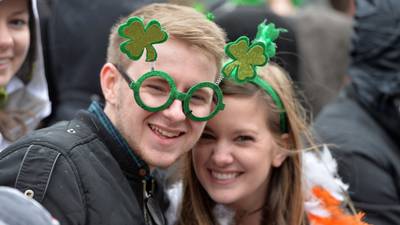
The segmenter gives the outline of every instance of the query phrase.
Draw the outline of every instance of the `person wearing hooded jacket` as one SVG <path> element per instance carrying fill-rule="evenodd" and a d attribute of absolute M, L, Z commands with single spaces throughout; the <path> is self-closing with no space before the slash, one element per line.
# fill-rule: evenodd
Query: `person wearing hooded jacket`
<path fill-rule="evenodd" d="M 41 205 L 36 201 L 27 197 L 17 190 L 13 188 L 8 187 L 0 186 L 0 202 L 3 204 L 0 204 L 0 225 L 59 225 L 59 222 L 51 216 L 49 212 Z"/>
<path fill-rule="evenodd" d="M 45 125 L 51 125 L 60 121 L 73 119 L 78 110 L 87 109 L 93 100 L 104 100 L 98 76 L 107 56 L 108 35 L 112 26 L 120 17 L 128 15 L 133 10 L 145 5 L 157 2 L 165 2 L 165 0 L 142 0 L 138 1 L 126 0 L 98 0 L 94 1 L 90 0 L 48 0 L 46 4 L 43 0 L 39 8 L 43 22 L 43 36 L 47 42 L 44 50 L 46 71 L 52 104 L 52 114 L 45 120 Z"/>
<path fill-rule="evenodd" d="M 2 0 L 0 3 L 0 102 L 0 151 L 20 137 L 38 127 L 41 120 L 50 114 L 51 108 L 48 93 L 47 83 L 45 77 L 42 52 L 42 46 L 39 26 L 36 0 Z"/>
<path fill-rule="evenodd" d="M 324 143 L 334 144 L 333 153 L 338 161 L 339 167 L 339 173 L 350 186 L 349 193 L 356 207 L 366 213 L 366 221 L 372 224 L 379 225 L 400 224 L 400 107 L 400 0 L 357 0 L 356 8 L 354 34 L 352 39 L 351 62 L 348 72 L 350 81 L 335 101 L 325 107 L 316 120 L 315 129 Z"/>

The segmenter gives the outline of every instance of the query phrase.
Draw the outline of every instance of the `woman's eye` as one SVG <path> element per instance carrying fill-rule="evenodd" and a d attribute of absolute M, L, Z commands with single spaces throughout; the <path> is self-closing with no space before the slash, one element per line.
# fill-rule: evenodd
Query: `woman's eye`
<path fill-rule="evenodd" d="M 20 28 L 26 26 L 28 23 L 29 22 L 23 19 L 14 19 L 9 22 L 11 26 L 15 27 L 16 28 Z"/>
<path fill-rule="evenodd" d="M 251 136 L 245 135 L 240 135 L 242 136 L 238 136 L 236 139 L 236 141 L 241 142 L 245 142 L 252 141 L 256 140 Z"/>
<path fill-rule="evenodd" d="M 215 138 L 212 134 L 204 133 L 203 133 L 200 138 L 200 139 L 209 140 L 215 139 Z"/>

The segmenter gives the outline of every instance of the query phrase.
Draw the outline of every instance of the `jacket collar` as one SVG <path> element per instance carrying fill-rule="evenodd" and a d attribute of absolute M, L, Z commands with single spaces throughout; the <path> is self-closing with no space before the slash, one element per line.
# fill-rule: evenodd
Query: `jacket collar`
<path fill-rule="evenodd" d="M 103 107 L 99 102 L 93 101 L 89 108 L 88 112 L 82 111 L 78 112 L 79 119 L 83 121 L 90 126 L 93 131 L 98 134 L 101 140 L 103 140 L 107 147 L 110 152 L 117 161 L 124 172 L 127 176 L 132 176 L 139 179 L 151 179 L 150 171 L 148 165 L 137 155 L 136 155 L 134 150 L 130 148 L 127 142 L 115 127 L 104 112 Z"/>

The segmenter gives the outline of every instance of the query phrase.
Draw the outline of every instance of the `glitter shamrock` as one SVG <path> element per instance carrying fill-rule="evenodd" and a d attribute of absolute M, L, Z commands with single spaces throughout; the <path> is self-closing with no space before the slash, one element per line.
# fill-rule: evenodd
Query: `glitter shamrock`
<path fill-rule="evenodd" d="M 248 37 L 242 36 L 234 42 L 227 44 L 225 48 L 225 52 L 232 60 L 224 65 L 222 72 L 225 77 L 230 77 L 231 75 L 239 82 L 245 82 L 254 78 L 257 74 L 256 70 L 256 66 L 262 66 L 266 64 L 268 60 L 268 56 L 266 54 L 264 50 L 264 44 L 259 42 L 250 45 Z"/>
<path fill-rule="evenodd" d="M 120 50 L 127 55 L 130 59 L 134 60 L 138 60 L 142 55 L 145 48 L 146 50 L 146 61 L 155 61 L 157 58 L 157 53 L 153 45 L 164 42 L 168 39 L 168 34 L 161 27 L 160 23 L 156 20 L 152 20 L 148 22 L 146 26 L 141 18 L 137 17 L 129 18 L 127 22 L 119 26 L 118 32 L 121 37 L 129 39 L 120 44 Z"/>

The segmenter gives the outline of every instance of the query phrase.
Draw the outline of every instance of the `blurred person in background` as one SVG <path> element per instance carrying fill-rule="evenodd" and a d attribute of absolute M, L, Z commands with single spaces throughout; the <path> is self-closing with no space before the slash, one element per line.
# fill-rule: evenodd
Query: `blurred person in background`
<path fill-rule="evenodd" d="M 155 2 L 165 2 L 162 0 L 142 0 L 138 1 L 124 0 L 98 0 L 94 1 L 86 0 L 41 0 L 41 11 L 46 18 L 44 22 L 47 26 L 43 28 L 44 37 L 47 42 L 45 48 L 45 55 L 47 76 L 49 85 L 50 95 L 53 105 L 53 112 L 46 121 L 46 125 L 50 125 L 58 121 L 72 119 L 78 110 L 87 108 L 93 100 L 103 99 L 98 75 L 106 59 L 107 39 L 110 28 L 119 18 L 128 14 L 141 6 Z"/>
<path fill-rule="evenodd" d="M 50 114 L 51 108 L 45 76 L 43 61 L 42 48 L 36 0 L 2 0 L 0 3 L 0 151 L 20 137 L 38 127 L 41 120 Z"/>
<path fill-rule="evenodd" d="M 0 225 L 59 225 L 58 221 L 53 218 L 46 209 L 45 209 L 36 201 L 27 197 L 17 190 L 12 188 L 0 186 Z"/>
<path fill-rule="evenodd" d="M 367 222 L 378 225 L 387 225 L 400 224 L 400 112 L 400 0 L 356 0 L 356 8 L 354 34 L 352 38 L 351 63 L 348 69 L 349 83 L 341 92 L 338 98 L 333 102 L 325 107 L 315 122 L 315 130 L 324 143 L 332 143 L 335 147 L 332 152 L 338 160 L 339 168 L 339 173 L 350 186 L 349 193 L 354 202 L 355 206 L 366 213 Z"/>
<path fill-rule="evenodd" d="M 330 0 L 329 2 L 333 9 L 337 10 L 337 11 L 342 13 L 348 16 L 353 17 L 355 13 L 355 0 Z"/>
<path fill-rule="evenodd" d="M 314 117 L 318 114 L 322 107 L 336 97 L 337 94 L 343 85 L 344 76 L 349 63 L 348 49 L 350 48 L 350 42 L 352 27 L 352 17 L 351 10 L 346 10 L 343 6 L 341 9 L 348 11 L 348 15 L 333 9 L 328 5 L 329 2 L 316 1 L 312 1 L 286 0 L 266 0 L 272 11 L 284 17 L 287 17 L 295 31 L 298 45 L 299 75 L 297 81 L 300 88 L 304 93 L 306 99 L 306 103 L 305 107 L 312 113 Z M 344 2 L 342 5 L 350 4 L 353 0 L 331 0 L 337 2 L 337 1 Z"/>

